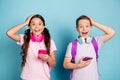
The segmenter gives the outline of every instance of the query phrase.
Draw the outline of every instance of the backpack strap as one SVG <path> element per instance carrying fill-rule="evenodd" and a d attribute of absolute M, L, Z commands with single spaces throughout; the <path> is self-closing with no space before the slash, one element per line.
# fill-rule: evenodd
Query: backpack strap
<path fill-rule="evenodd" d="M 98 46 L 97 42 L 93 36 L 92 41 L 92 42 L 96 55 L 96 59 L 98 59 Z"/>
<path fill-rule="evenodd" d="M 72 46 L 71 53 L 72 57 L 71 62 L 74 63 L 75 63 L 75 59 L 77 46 L 77 39 L 76 39 L 72 41 Z M 70 80 L 72 80 L 73 73 L 73 69 L 71 69 L 70 74 Z"/>
<path fill-rule="evenodd" d="M 76 53 L 77 45 L 77 39 L 76 39 L 72 41 L 72 49 L 71 50 L 72 58 L 71 62 L 73 62 L 74 64 L 75 60 Z"/>

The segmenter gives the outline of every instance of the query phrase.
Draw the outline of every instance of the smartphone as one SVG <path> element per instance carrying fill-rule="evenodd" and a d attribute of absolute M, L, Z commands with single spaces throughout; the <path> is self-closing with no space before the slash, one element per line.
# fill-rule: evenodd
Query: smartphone
<path fill-rule="evenodd" d="M 91 60 L 93 58 L 91 57 L 85 57 L 84 56 L 83 61 Z"/>
<path fill-rule="evenodd" d="M 46 54 L 47 51 L 45 50 L 40 50 L 39 49 L 38 54 Z"/>
<path fill-rule="evenodd" d="M 38 50 L 38 59 L 42 59 L 39 57 L 39 54 L 46 54 L 48 52 L 45 50 Z"/>

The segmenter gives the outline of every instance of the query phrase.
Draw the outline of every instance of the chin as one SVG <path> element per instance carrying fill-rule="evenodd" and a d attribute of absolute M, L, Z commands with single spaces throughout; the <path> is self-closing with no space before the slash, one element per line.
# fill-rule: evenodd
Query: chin
<path fill-rule="evenodd" d="M 40 35 L 42 33 L 38 32 L 34 32 L 35 35 Z"/>
<path fill-rule="evenodd" d="M 84 36 L 85 35 L 81 35 L 81 37 L 85 38 L 90 37 L 88 35 Z"/>

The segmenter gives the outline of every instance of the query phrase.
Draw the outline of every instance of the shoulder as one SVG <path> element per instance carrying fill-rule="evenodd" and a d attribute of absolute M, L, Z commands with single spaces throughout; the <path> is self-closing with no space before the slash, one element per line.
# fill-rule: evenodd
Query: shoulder
<path fill-rule="evenodd" d="M 24 37 L 24 34 L 19 34 L 20 37 Z"/>
<path fill-rule="evenodd" d="M 50 41 L 54 41 L 53 38 L 50 38 Z"/>
<path fill-rule="evenodd" d="M 103 41 L 103 36 L 98 36 L 94 37 L 96 41 L 97 42 L 99 47 L 104 44 Z"/>
<path fill-rule="evenodd" d="M 69 41 L 68 47 L 70 48 L 74 45 L 76 45 L 78 41 L 76 40 L 78 39 L 76 39 L 72 40 L 70 43 Z"/>
<path fill-rule="evenodd" d="M 98 40 L 103 41 L 103 36 L 96 36 L 94 37 L 96 41 L 100 41 Z"/>
<path fill-rule="evenodd" d="M 23 45 L 24 41 L 24 34 L 18 34 L 20 37 L 20 41 L 17 41 L 18 46 L 19 45 Z"/>
<path fill-rule="evenodd" d="M 54 38 L 50 38 L 50 42 L 53 43 L 54 43 L 56 42 L 52 39 Z"/>

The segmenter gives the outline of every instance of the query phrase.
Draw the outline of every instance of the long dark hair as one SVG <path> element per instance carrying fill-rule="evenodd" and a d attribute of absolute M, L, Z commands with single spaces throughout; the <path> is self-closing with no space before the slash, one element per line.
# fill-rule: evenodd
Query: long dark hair
<path fill-rule="evenodd" d="M 30 37 L 30 29 L 27 29 L 24 34 L 24 44 L 22 46 L 22 54 L 21 52 L 22 58 L 22 65 L 21 63 L 22 67 L 25 65 L 28 49 L 29 47 Z M 44 33 L 45 37 L 44 42 L 47 50 L 47 54 L 50 55 L 50 37 L 51 39 L 50 35 L 49 30 L 45 27 L 42 33 L 43 35 Z M 32 16 L 29 22 L 28 26 L 30 26 L 31 20 L 34 18 L 38 18 L 42 20 L 44 27 L 45 25 L 45 21 L 43 17 L 41 15 L 37 14 L 33 16 Z"/>
<path fill-rule="evenodd" d="M 83 15 L 79 17 L 76 19 L 76 27 L 77 29 L 79 20 L 84 19 L 86 19 L 90 21 L 90 26 L 92 26 L 91 19 L 87 16 Z"/>

